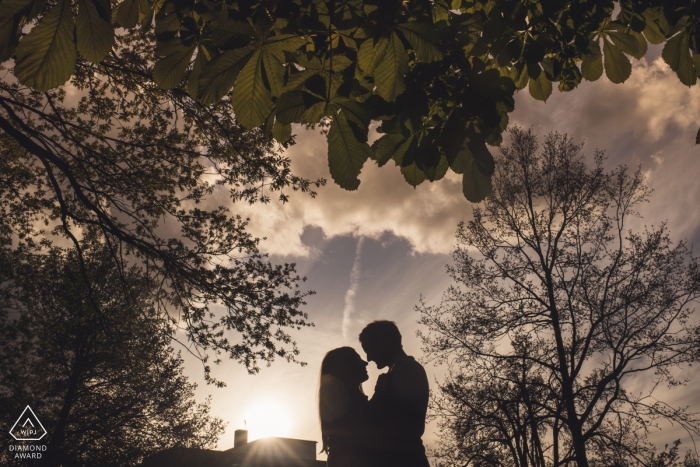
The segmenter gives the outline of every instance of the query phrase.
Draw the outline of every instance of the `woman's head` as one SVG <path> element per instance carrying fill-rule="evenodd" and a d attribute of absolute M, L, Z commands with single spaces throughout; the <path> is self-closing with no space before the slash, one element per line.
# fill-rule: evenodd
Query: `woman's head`
<path fill-rule="evenodd" d="M 329 351 L 324 358 L 321 365 L 321 376 L 328 375 L 333 376 L 344 383 L 352 386 L 359 385 L 368 379 L 368 374 L 366 368 L 368 363 L 362 359 L 358 353 L 352 347 L 341 347 Z"/>

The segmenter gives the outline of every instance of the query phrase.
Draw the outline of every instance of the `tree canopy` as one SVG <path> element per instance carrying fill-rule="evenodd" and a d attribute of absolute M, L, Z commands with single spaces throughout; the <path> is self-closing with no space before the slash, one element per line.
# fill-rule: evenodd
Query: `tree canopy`
<path fill-rule="evenodd" d="M 83 281 L 80 260 L 75 249 L 52 248 L 46 254 L 38 255 L 22 252 L 0 252 L 0 408 L 3 429 L 7 432 L 25 407 L 30 405 L 46 430 L 42 443 L 47 446 L 38 464 L 16 456 L 7 446 L 17 442 L 5 435 L 0 443 L 0 462 L 7 466 L 41 465 L 71 467 L 110 466 L 136 466 L 147 455 L 173 446 L 194 447 L 214 447 L 225 426 L 222 420 L 211 416 L 208 401 L 198 404 L 193 397 L 195 386 L 183 374 L 183 360 L 170 345 L 174 328 L 159 312 L 155 303 L 154 284 L 139 267 L 114 263 L 107 246 L 92 239 L 81 243 L 83 261 L 90 283 Z"/>
<path fill-rule="evenodd" d="M 607 172 L 603 167 L 604 155 L 598 151 L 589 167 L 578 145 L 565 135 L 551 134 L 539 145 L 534 134 L 516 128 L 511 131 L 512 143 L 497 156 L 493 193 L 482 206 L 474 209 L 474 219 L 459 226 L 453 267 L 449 269 L 454 281 L 438 306 L 419 306 L 421 321 L 429 331 L 423 336 L 428 358 L 450 365 L 434 404 L 442 417 L 446 452 L 458 465 L 538 467 L 618 465 L 654 465 L 647 434 L 657 419 L 671 420 L 693 435 L 700 435 L 700 414 L 663 400 L 660 389 L 688 383 L 682 371 L 700 360 L 700 331 L 694 308 L 700 296 L 700 263 L 685 241 L 673 243 L 666 226 L 635 228 L 633 221 L 650 195 L 640 170 L 632 172 L 623 166 Z"/>
<path fill-rule="evenodd" d="M 301 308 L 307 293 L 300 291 L 294 264 L 272 265 L 259 250 L 259 240 L 248 232 L 248 220 L 230 211 L 236 203 L 268 202 L 274 194 L 286 201 L 290 189 L 313 194 L 311 182 L 290 174 L 289 159 L 282 156 L 260 130 L 243 130 L 233 117 L 230 98 L 208 106 L 196 101 L 180 89 L 161 90 L 149 79 L 153 68 L 155 39 L 151 32 L 140 29 L 118 36 L 111 54 L 98 64 L 78 58 L 69 86 L 40 93 L 10 79 L 6 70 L 0 88 L 0 249 L 44 254 L 51 246 L 71 245 L 80 255 L 82 238 L 93 237 L 104 243 L 115 265 L 139 266 L 156 286 L 152 291 L 155 307 L 182 328 L 192 352 L 206 362 L 209 349 L 240 362 L 252 372 L 277 357 L 295 360 L 298 351 L 287 331 L 309 325 Z M 86 271 L 82 276 L 86 284 L 91 281 Z"/>
<path fill-rule="evenodd" d="M 604 74 L 614 83 L 623 83 L 631 74 L 630 57 L 642 58 L 650 44 L 665 43 L 662 56 L 685 86 L 695 85 L 700 70 L 700 6 L 693 0 L 558 1 L 476 0 L 251 0 L 4 0 L 0 1 L 0 62 L 15 56 L 14 74 L 21 83 L 43 92 L 64 84 L 75 71 L 77 57 L 97 63 L 114 53 L 113 46 L 122 29 L 149 28 L 155 32 L 157 61 L 151 78 L 163 89 L 183 88 L 199 101 L 210 105 L 224 97 L 232 87 L 231 106 L 239 123 L 247 129 L 259 127 L 282 143 L 290 138 L 292 124 L 331 124 L 327 133 L 329 166 L 333 180 L 348 191 L 358 189 L 361 167 L 371 157 L 380 167 L 392 159 L 412 186 L 442 178 L 449 169 L 463 176 L 463 193 L 471 201 L 481 201 L 490 191 L 490 179 L 495 163 L 485 144 L 498 145 L 514 107 L 514 91 L 526 88 L 535 99 L 547 100 L 555 83 L 561 92 L 573 91 L 583 80 L 595 81 Z M 371 121 L 378 121 L 381 137 L 370 147 L 367 143 Z M 27 24 L 36 24 L 26 35 L 22 32 Z"/>

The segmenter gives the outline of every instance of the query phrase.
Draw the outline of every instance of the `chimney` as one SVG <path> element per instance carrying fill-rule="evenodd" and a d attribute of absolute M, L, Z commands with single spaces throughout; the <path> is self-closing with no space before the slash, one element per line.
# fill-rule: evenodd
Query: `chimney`
<path fill-rule="evenodd" d="M 246 430 L 242 430 L 238 429 L 240 430 L 235 430 L 234 435 L 234 448 L 242 446 L 248 443 L 248 431 Z"/>

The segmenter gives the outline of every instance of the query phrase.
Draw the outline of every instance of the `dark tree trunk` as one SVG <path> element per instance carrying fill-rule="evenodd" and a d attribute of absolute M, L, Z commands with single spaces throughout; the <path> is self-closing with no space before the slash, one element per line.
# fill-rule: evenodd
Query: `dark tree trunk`
<path fill-rule="evenodd" d="M 559 431 L 560 429 L 558 420 L 555 420 L 553 426 L 553 467 L 560 467 L 559 454 Z"/>
<path fill-rule="evenodd" d="M 64 455 L 63 450 L 65 439 L 66 429 L 68 425 L 70 413 L 75 402 L 82 374 L 82 343 L 79 335 L 70 375 L 68 381 L 68 385 L 59 416 L 50 439 L 47 445 L 46 452 L 39 465 L 42 467 L 59 467 Z"/>
<path fill-rule="evenodd" d="M 588 467 L 589 465 L 586 452 L 585 442 L 579 421 L 574 412 L 574 417 L 567 424 L 571 432 L 571 439 L 574 450 L 574 454 L 576 461 L 578 467 Z"/>

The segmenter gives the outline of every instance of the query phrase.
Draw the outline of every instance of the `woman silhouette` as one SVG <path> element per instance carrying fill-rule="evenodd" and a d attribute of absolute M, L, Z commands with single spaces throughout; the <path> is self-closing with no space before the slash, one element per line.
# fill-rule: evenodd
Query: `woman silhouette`
<path fill-rule="evenodd" d="M 319 389 L 319 411 L 322 435 L 322 451 L 328 454 L 327 467 L 367 467 L 370 463 L 368 444 L 369 422 L 367 397 L 362 390 L 361 384 L 368 379 L 367 364 L 352 347 L 341 347 L 328 352 L 322 361 Z"/>

